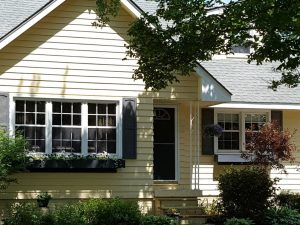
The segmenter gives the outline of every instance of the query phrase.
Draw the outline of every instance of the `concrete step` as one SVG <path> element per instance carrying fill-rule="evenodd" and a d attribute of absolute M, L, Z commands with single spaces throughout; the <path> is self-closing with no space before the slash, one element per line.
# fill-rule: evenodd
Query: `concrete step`
<path fill-rule="evenodd" d="M 195 217 L 191 218 L 192 217 L 188 218 L 181 218 L 179 221 L 179 225 L 202 225 L 206 224 L 206 218 L 199 218 Z"/>

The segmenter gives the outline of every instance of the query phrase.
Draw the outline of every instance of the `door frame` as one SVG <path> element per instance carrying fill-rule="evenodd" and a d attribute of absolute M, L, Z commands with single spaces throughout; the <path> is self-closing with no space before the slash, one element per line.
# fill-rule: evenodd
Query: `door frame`
<path fill-rule="evenodd" d="M 179 154 L 179 135 L 178 126 L 179 128 L 178 119 L 178 105 L 174 104 L 154 104 L 153 106 L 153 110 L 154 112 L 154 108 L 173 108 L 174 110 L 174 123 L 175 123 L 174 127 L 175 143 L 175 147 L 174 152 L 175 150 L 175 180 L 155 180 L 153 179 L 154 182 L 162 182 L 166 183 L 178 182 L 180 178 Z M 153 117 L 153 132 L 154 130 L 154 115 Z M 153 137 L 153 150 L 154 148 L 154 135 Z M 153 165 L 154 167 L 154 162 Z M 153 153 L 154 155 L 154 152 Z"/>

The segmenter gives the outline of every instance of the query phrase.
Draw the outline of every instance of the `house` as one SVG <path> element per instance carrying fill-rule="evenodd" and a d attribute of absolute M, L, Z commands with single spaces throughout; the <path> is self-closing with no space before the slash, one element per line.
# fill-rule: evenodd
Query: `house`
<path fill-rule="evenodd" d="M 153 10 L 155 6 L 152 2 L 140 0 L 136 1 L 123 0 L 119 15 L 101 29 L 91 25 L 95 17 L 95 0 L 50 0 L 28 1 L 5 0 L 0 2 L 0 35 L 0 124 L 11 131 L 22 130 L 30 143 L 32 151 L 44 154 L 59 153 L 92 154 L 107 152 L 113 157 L 124 159 L 126 168 L 118 168 L 112 172 L 89 172 L 72 170 L 63 172 L 28 172 L 16 174 L 19 183 L 11 185 L 8 189 L 0 193 L 0 208 L 4 209 L 13 201 L 24 201 L 34 198 L 39 192 L 48 191 L 54 198 L 54 202 L 59 203 L 70 200 L 117 197 L 137 200 L 144 211 L 153 211 L 184 202 L 193 205 L 198 197 L 213 196 L 218 194 L 216 178 L 226 165 L 240 162 L 239 152 L 243 147 L 245 126 L 258 125 L 274 118 L 282 124 L 283 128 L 296 129 L 300 127 L 300 106 L 299 101 L 300 89 L 281 88 L 276 92 L 267 89 L 267 80 L 279 75 L 272 70 L 272 65 L 257 66 L 245 63 L 243 54 L 236 56 L 220 56 L 209 62 L 200 63 L 190 77 L 180 77 L 180 82 L 158 92 L 145 91 L 143 82 L 132 80 L 132 70 L 137 67 L 135 59 L 121 60 L 125 57 L 126 31 L 130 23 L 139 16 L 142 10 Z M 282 179 L 279 184 L 282 189 L 300 191 L 300 175 L 295 165 L 288 165 L 288 175 L 273 172 L 271 176 L 280 176 Z M 203 127 L 212 123 L 224 123 L 225 129 L 222 138 L 205 138 L 202 134 Z M 299 146 L 300 134 L 294 137 L 295 143 Z"/>

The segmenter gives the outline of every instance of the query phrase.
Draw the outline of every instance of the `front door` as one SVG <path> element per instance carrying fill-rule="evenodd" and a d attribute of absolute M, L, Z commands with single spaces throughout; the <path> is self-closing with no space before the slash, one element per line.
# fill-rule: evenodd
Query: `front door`
<path fill-rule="evenodd" d="M 154 110 L 154 180 L 175 180 L 175 164 L 176 154 L 175 147 L 176 149 L 175 140 L 176 140 L 175 135 L 175 108 L 155 107 Z"/>

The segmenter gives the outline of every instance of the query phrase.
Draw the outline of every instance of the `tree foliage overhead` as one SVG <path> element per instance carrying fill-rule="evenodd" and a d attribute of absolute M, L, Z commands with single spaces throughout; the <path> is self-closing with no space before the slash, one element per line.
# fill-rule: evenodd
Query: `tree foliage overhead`
<path fill-rule="evenodd" d="M 258 64 L 270 61 L 280 62 L 276 69 L 282 72 L 281 80 L 272 81 L 271 86 L 274 90 L 280 85 L 284 84 L 290 87 L 294 87 L 298 85 L 300 78 L 299 68 L 300 62 L 300 0 L 238 0 L 225 4 L 220 0 L 155 0 L 158 5 L 155 16 L 145 13 L 130 26 L 128 33 L 130 38 L 128 46 L 127 56 L 137 58 L 139 67 L 134 71 L 133 78 L 143 80 L 147 88 L 158 90 L 164 88 L 177 80 L 176 74 L 187 75 L 191 72 L 198 62 L 210 60 L 214 54 L 224 53 L 231 54 L 233 46 L 239 45 L 250 47 L 254 50 L 248 57 L 249 62 L 254 61 Z M 110 15 L 115 16 L 121 0 L 96 0 L 98 20 L 96 24 L 101 26 L 109 20 Z"/>

